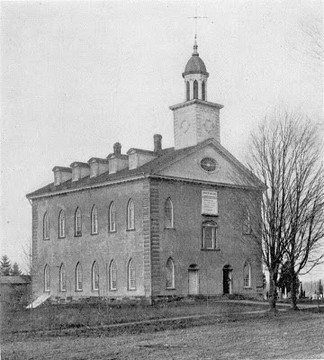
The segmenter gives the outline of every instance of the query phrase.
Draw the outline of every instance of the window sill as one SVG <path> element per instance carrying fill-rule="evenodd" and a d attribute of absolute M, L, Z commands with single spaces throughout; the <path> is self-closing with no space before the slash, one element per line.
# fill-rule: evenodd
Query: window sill
<path fill-rule="evenodd" d="M 221 250 L 219 249 L 211 249 L 201 248 L 201 251 L 205 251 L 218 252 Z"/>
<path fill-rule="evenodd" d="M 100 234 L 97 232 L 96 233 L 92 233 L 90 234 L 91 236 Z"/>
<path fill-rule="evenodd" d="M 133 228 L 129 229 L 127 227 L 126 231 L 128 232 L 131 231 L 135 231 L 137 229 Z"/>
<path fill-rule="evenodd" d="M 65 239 L 67 237 L 65 236 L 59 236 L 58 239 Z"/>
<path fill-rule="evenodd" d="M 43 238 L 43 241 L 49 241 L 51 239 L 49 238 Z"/>
<path fill-rule="evenodd" d="M 174 230 L 175 231 L 176 230 L 175 227 L 166 227 L 163 229 L 168 230 Z"/>
<path fill-rule="evenodd" d="M 247 290 L 252 290 L 252 287 L 250 286 L 244 286 L 244 289 Z"/>
<path fill-rule="evenodd" d="M 176 290 L 176 288 L 174 287 L 166 287 L 166 290 Z"/>
<path fill-rule="evenodd" d="M 136 288 L 135 288 L 130 289 L 129 287 L 128 291 L 136 291 Z"/>
<path fill-rule="evenodd" d="M 78 235 L 74 235 L 74 237 L 82 237 L 82 234 Z"/>
<path fill-rule="evenodd" d="M 117 233 L 117 230 L 108 230 L 108 233 L 111 234 Z"/>
<path fill-rule="evenodd" d="M 117 288 L 115 288 L 111 289 L 113 288 L 109 289 L 109 291 L 117 291 Z"/>
<path fill-rule="evenodd" d="M 83 289 L 76 289 L 75 292 L 83 292 Z"/>
<path fill-rule="evenodd" d="M 67 290 L 65 289 L 60 289 L 61 294 L 62 293 L 66 293 Z"/>

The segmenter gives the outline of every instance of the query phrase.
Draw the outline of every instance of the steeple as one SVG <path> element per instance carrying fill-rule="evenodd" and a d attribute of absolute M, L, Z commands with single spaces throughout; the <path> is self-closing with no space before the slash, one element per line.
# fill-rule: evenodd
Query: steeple
<path fill-rule="evenodd" d="M 209 76 L 204 61 L 199 57 L 197 41 L 197 37 L 195 34 L 192 56 L 188 61 L 182 74 L 185 85 L 185 100 L 181 103 L 170 107 L 174 115 L 174 127 L 175 149 L 179 149 L 195 145 L 209 138 L 213 138 L 220 142 L 220 129 L 219 112 L 223 105 L 207 101 L 207 80 Z"/>

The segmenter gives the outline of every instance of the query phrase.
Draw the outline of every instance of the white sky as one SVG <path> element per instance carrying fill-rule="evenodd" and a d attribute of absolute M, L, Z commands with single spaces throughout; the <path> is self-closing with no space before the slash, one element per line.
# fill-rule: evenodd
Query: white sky
<path fill-rule="evenodd" d="M 1 66 L 1 135 L 1 202 L 2 214 L 1 253 L 22 265 L 24 257 L 22 247 L 27 246 L 31 238 L 31 207 L 25 197 L 27 193 L 53 181 L 52 169 L 55 165 L 67 166 L 74 161 L 87 161 L 92 157 L 104 157 L 112 151 L 113 142 L 121 141 L 123 153 L 132 147 L 153 149 L 153 133 L 162 133 L 164 147 L 173 146 L 173 126 L 172 113 L 168 106 L 184 101 L 184 89 L 182 73 L 192 51 L 194 28 L 195 1 L 150 1 L 32 2 L 6 2 L 2 1 Z M 210 74 L 208 85 L 208 100 L 226 105 L 221 111 L 221 141 L 224 146 L 243 162 L 249 143 L 249 135 L 268 110 L 275 106 L 286 106 L 305 112 L 318 122 L 323 122 L 323 68 L 310 55 L 311 43 L 301 29 L 323 14 L 323 1 L 226 0 L 221 1 L 198 1 L 198 15 L 209 17 L 198 22 L 198 50 Z M 316 277 L 324 274 L 323 266 L 314 272 Z"/>

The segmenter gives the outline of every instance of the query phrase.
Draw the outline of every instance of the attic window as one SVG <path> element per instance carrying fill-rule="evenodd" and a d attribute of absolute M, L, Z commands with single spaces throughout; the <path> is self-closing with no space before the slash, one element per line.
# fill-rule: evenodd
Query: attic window
<path fill-rule="evenodd" d="M 208 172 L 212 172 L 215 171 L 217 164 L 215 159 L 208 157 L 201 159 L 200 165 L 202 169 Z"/>

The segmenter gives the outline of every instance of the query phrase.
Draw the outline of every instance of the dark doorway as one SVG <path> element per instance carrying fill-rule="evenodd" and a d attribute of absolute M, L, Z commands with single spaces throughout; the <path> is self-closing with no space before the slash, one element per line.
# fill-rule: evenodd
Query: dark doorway
<path fill-rule="evenodd" d="M 229 265 L 225 265 L 223 268 L 223 294 L 231 294 L 232 292 L 232 267 Z"/>

